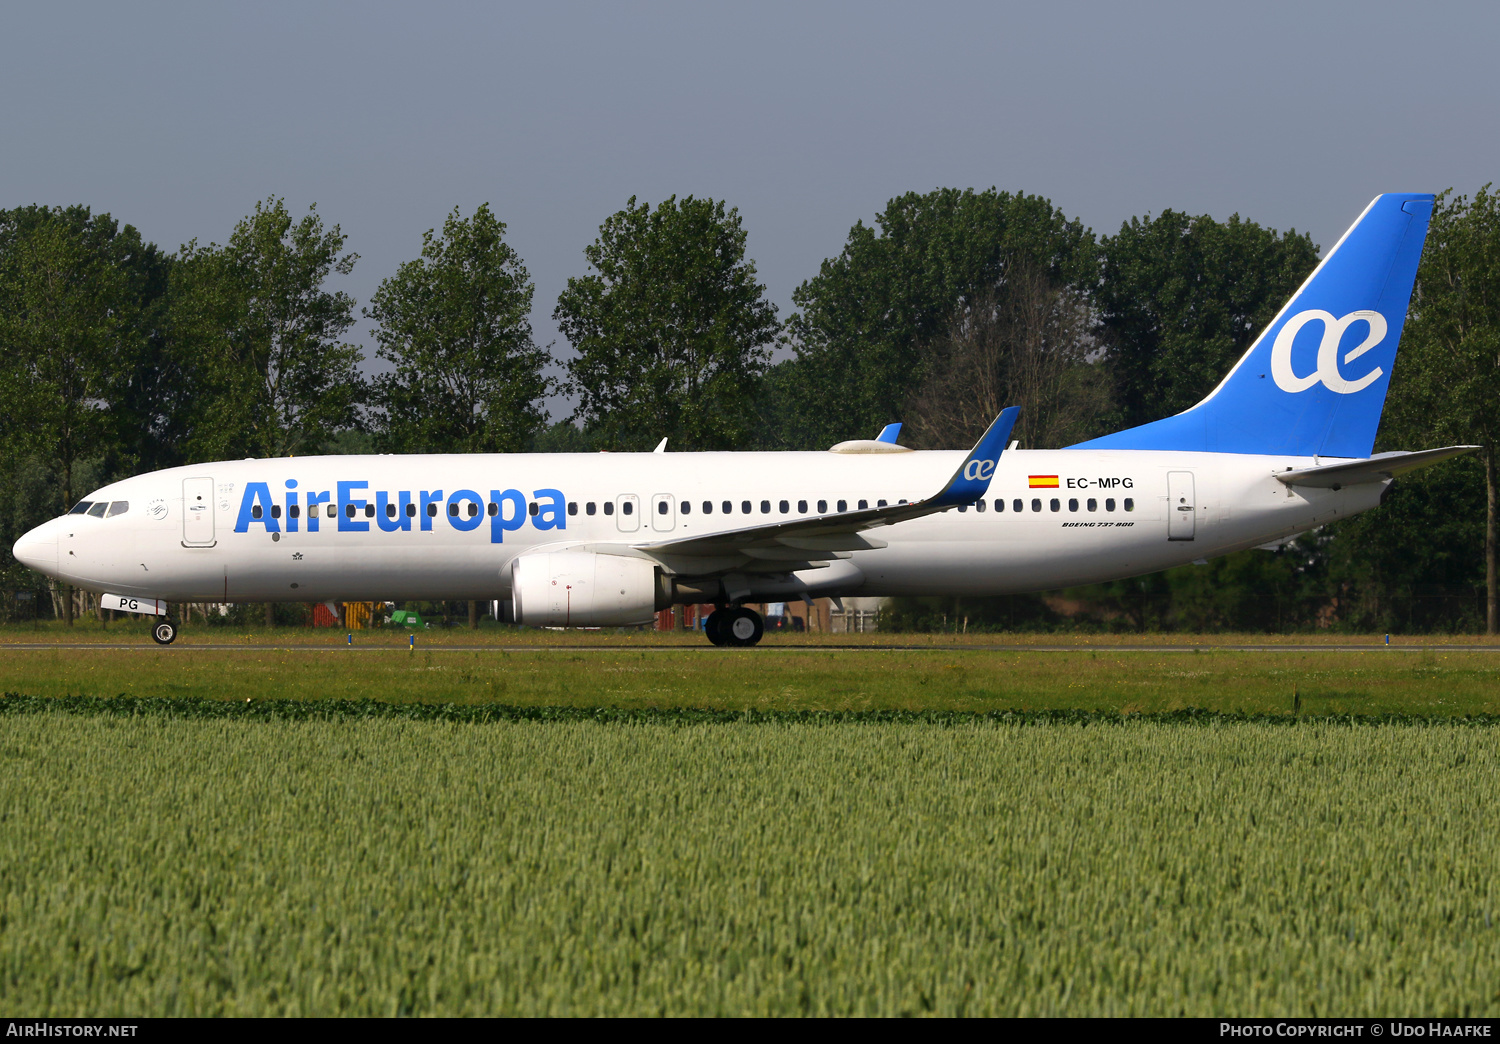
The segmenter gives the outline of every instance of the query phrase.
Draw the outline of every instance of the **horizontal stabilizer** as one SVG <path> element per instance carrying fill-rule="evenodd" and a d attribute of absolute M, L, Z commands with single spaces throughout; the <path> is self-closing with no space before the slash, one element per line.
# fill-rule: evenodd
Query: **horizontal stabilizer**
<path fill-rule="evenodd" d="M 1346 486 L 1389 480 L 1402 474 L 1448 459 L 1473 452 L 1482 447 L 1476 446 L 1451 446 L 1423 451 L 1382 453 L 1370 458 L 1282 472 L 1275 475 L 1278 480 L 1290 486 L 1336 489 Z"/>

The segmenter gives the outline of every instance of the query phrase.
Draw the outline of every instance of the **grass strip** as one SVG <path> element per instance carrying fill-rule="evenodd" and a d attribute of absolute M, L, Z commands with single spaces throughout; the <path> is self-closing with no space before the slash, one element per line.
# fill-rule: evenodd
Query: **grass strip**
<path fill-rule="evenodd" d="M 843 724 L 908 724 L 969 726 L 980 722 L 1008 725 L 1116 725 L 1140 723 L 1208 726 L 1226 724 L 1457 725 L 1486 728 L 1500 726 L 1500 714 L 1449 716 L 1402 713 L 1354 714 L 1319 714 L 1230 712 L 1191 708 L 1154 712 L 1128 712 L 1073 709 L 967 711 L 937 710 L 813 710 L 542 706 L 482 704 L 394 702 L 371 699 L 262 699 L 236 703 L 210 698 L 112 697 L 82 696 L 47 697 L 8 692 L 0 698 L 0 716 L 59 712 L 82 716 L 151 717 L 179 720 L 328 721 L 394 720 L 478 724 L 508 722 L 587 722 L 658 725 L 756 724 L 838 725 Z"/>

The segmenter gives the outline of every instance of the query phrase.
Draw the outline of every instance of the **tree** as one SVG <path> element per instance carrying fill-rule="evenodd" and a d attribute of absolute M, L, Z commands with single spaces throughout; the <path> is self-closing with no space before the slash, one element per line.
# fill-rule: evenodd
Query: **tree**
<path fill-rule="evenodd" d="M 272 197 L 237 224 L 227 244 L 199 248 L 195 241 L 182 248 L 171 292 L 171 324 L 185 367 L 184 379 L 193 390 L 184 450 L 190 459 L 207 460 L 249 456 L 275 457 L 316 451 L 338 428 L 352 424 L 366 388 L 357 368 L 361 353 L 357 346 L 340 341 L 355 321 L 353 297 L 324 287 L 331 274 L 350 274 L 359 255 L 340 254 L 346 239 L 337 225 L 326 231 L 315 207 L 295 222 L 281 199 Z"/>
<path fill-rule="evenodd" d="M 1232 215 L 1226 223 L 1165 209 L 1157 218 L 1131 218 L 1116 236 L 1102 239 L 1102 274 L 1095 297 L 1113 379 L 1119 426 L 1135 426 L 1187 409 L 1212 390 L 1318 262 L 1318 250 L 1309 236 L 1290 230 L 1283 234 Z"/>
<path fill-rule="evenodd" d="M 647 450 L 665 435 L 680 450 L 734 449 L 751 436 L 755 427 L 755 394 L 778 328 L 773 305 L 765 301 L 753 261 L 745 257 L 746 235 L 738 212 L 715 200 L 673 197 L 653 209 L 632 199 L 601 225 L 599 238 L 583 251 L 594 273 L 570 279 L 552 315 L 578 355 L 566 365 L 580 402 L 575 413 L 606 447 Z"/>
<path fill-rule="evenodd" d="M 1414 385 L 1404 416 L 1421 418 L 1423 426 L 1440 440 L 1480 444 L 1486 509 L 1484 544 L 1487 633 L 1494 635 L 1500 627 L 1500 578 L 1497 574 L 1497 453 L 1500 448 L 1500 199 L 1487 183 L 1472 199 L 1444 192 L 1437 200 L 1418 272 L 1410 319 L 1393 378 Z"/>
<path fill-rule="evenodd" d="M 924 346 L 922 370 L 925 378 L 907 407 L 909 442 L 919 448 L 950 448 L 971 444 L 1006 405 L 1020 404 L 1023 408 L 1013 435 L 1028 447 L 1055 447 L 1098 435 L 1097 422 L 1108 410 L 1108 393 L 1100 367 L 1091 362 L 1096 343 L 1091 336 L 1092 319 L 1085 296 L 1021 258 L 1006 262 L 1000 280 L 964 299 L 943 334 Z"/>
<path fill-rule="evenodd" d="M 456 207 L 446 220 L 440 237 L 430 230 L 424 234 L 421 258 L 402 264 L 395 275 L 383 281 L 364 314 L 377 321 L 377 355 L 396 367 L 375 379 L 373 400 L 377 413 L 377 444 L 384 450 L 402 452 L 520 452 L 547 423 L 542 401 L 555 383 L 542 373 L 552 356 L 534 343 L 529 318 L 534 287 L 519 256 L 503 239 L 506 226 L 483 204 L 466 220 Z"/>
<path fill-rule="evenodd" d="M 1097 279 L 1093 233 L 1040 196 L 985 190 L 940 189 L 926 194 L 910 193 L 890 200 L 872 227 L 856 222 L 840 255 L 823 262 L 819 274 L 801 285 L 792 295 L 799 310 L 788 321 L 788 334 L 801 366 L 794 410 L 812 448 L 852 437 L 869 437 L 884 424 L 903 417 L 913 391 L 927 378 L 928 346 L 945 335 L 963 313 L 1003 282 L 1007 268 L 1020 263 L 1056 284 L 1086 292 Z"/>
<path fill-rule="evenodd" d="M 80 464 L 112 457 L 116 469 L 138 437 L 122 420 L 118 406 L 135 381 L 162 286 L 166 260 L 129 225 L 122 227 L 107 214 L 93 215 L 87 207 L 49 208 L 33 206 L 0 212 L 0 417 L 0 440 L 9 459 L 8 476 L 25 456 L 40 460 L 53 475 L 54 493 L 45 513 L 58 514 L 72 506 Z M 66 617 L 72 623 L 72 599 L 66 598 Z"/>

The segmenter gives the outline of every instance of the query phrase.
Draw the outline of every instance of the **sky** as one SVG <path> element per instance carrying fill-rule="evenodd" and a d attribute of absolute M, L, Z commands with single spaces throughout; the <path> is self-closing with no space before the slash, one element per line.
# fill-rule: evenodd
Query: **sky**
<path fill-rule="evenodd" d="M 0 206 L 84 204 L 111 214 L 169 250 L 191 240 L 222 242 L 259 199 L 280 195 L 297 214 L 313 203 L 362 259 L 338 285 L 363 303 L 451 209 L 491 204 L 535 281 L 534 334 L 568 356 L 550 314 L 568 278 L 587 272 L 582 250 L 631 195 L 654 204 L 674 194 L 717 198 L 740 210 L 761 281 L 784 319 L 794 289 L 895 195 L 946 186 L 1039 193 L 1101 234 L 1166 208 L 1307 231 L 1327 249 L 1378 192 L 1475 190 L 1500 173 L 1500 90 L 1492 76 L 1500 5 L 1359 3 L 680 3 L 258 3 L 251 4 L 54 3 L 0 6 Z"/>

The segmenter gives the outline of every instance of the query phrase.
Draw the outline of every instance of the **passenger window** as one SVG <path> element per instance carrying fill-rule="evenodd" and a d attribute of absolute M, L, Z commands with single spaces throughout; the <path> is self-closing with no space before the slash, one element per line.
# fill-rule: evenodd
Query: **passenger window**
<path fill-rule="evenodd" d="M 1023 511 L 1023 501 L 1020 499 L 1014 499 L 1012 506 L 1014 512 L 1019 513 Z M 1034 501 L 1035 506 L 1033 510 L 1040 510 L 1040 501 Z"/>
<path fill-rule="evenodd" d="M 427 513 L 429 517 L 436 517 L 438 510 L 436 503 L 427 503 Z M 351 512 L 352 514 L 352 507 Z"/>
<path fill-rule="evenodd" d="M 1116 501 L 1112 498 L 1105 499 L 1105 510 L 1108 512 L 1113 512 L 1116 508 Z"/>
<path fill-rule="evenodd" d="M 606 516 L 611 516 L 614 512 L 614 504 L 611 502 L 605 502 L 603 505 L 603 511 Z"/>
<path fill-rule="evenodd" d="M 806 513 L 808 509 L 807 508 L 807 500 L 799 500 L 797 509 L 799 513 Z"/>
<path fill-rule="evenodd" d="M 977 511 L 982 513 L 986 511 L 986 502 L 983 500 L 979 500 L 974 505 Z"/>
<path fill-rule="evenodd" d="M 407 503 L 405 506 L 405 515 L 410 518 L 415 516 L 417 512 L 417 506 L 413 503 Z"/>
<path fill-rule="evenodd" d="M 271 517 L 278 520 L 281 516 L 281 505 L 272 505 L 271 510 Z"/>
<path fill-rule="evenodd" d="M 571 516 L 576 516 L 578 512 L 578 506 L 577 502 L 568 502 L 568 514 Z"/>
<path fill-rule="evenodd" d="M 450 517 L 457 517 L 458 513 L 458 506 L 456 502 L 450 502 L 448 505 L 448 513 Z"/>
<path fill-rule="evenodd" d="M 1126 512 L 1132 512 L 1134 509 L 1134 500 L 1131 498 L 1125 498 L 1123 501 L 1123 507 Z"/>
<path fill-rule="evenodd" d="M 1033 512 L 1040 512 L 1042 509 L 1042 503 L 1040 499 L 1033 498 L 1031 505 Z"/>
<path fill-rule="evenodd" d="M 704 501 L 701 506 L 702 508 L 702 513 L 706 514 L 712 514 L 713 510 L 713 506 L 711 501 Z"/>
<path fill-rule="evenodd" d="M 819 500 L 817 503 L 817 511 L 819 514 L 823 514 L 827 513 L 827 500 Z"/>
<path fill-rule="evenodd" d="M 105 517 L 113 517 L 124 514 L 128 511 L 129 505 L 127 501 L 119 501 L 111 503 Z M 296 508 L 292 508 L 294 513 L 293 517 L 295 517 Z"/>
<path fill-rule="evenodd" d="M 346 517 L 351 519 L 355 517 L 356 510 L 353 504 L 346 505 Z"/>
<path fill-rule="evenodd" d="M 376 510 L 374 503 L 367 503 L 365 507 L 364 513 L 367 518 L 374 518 Z"/>
<path fill-rule="evenodd" d="M 761 513 L 766 514 L 770 513 L 771 508 L 769 500 L 763 500 L 760 504 Z"/>
<path fill-rule="evenodd" d="M 632 501 L 626 500 L 622 505 L 622 513 L 626 515 L 632 515 L 634 505 Z M 532 507 L 532 513 L 536 514 L 536 506 L 533 502 Z"/>
<path fill-rule="evenodd" d="M 732 514 L 732 503 L 726 500 L 721 503 L 721 510 L 723 514 Z"/>
<path fill-rule="evenodd" d="M 789 513 L 790 507 L 788 500 L 780 500 L 778 506 L 779 512 L 783 514 Z"/>
<path fill-rule="evenodd" d="M 1068 502 L 1068 508 L 1070 512 L 1077 512 L 1079 509 L 1079 501 L 1075 498 L 1070 498 Z M 1055 506 L 1053 510 L 1056 510 Z"/>
<path fill-rule="evenodd" d="M 497 502 L 488 502 L 487 509 L 487 514 L 492 517 L 498 515 L 499 506 Z"/>
<path fill-rule="evenodd" d="M 665 516 L 668 512 L 668 503 L 664 500 L 660 500 L 656 505 L 658 514 Z"/>
<path fill-rule="evenodd" d="M 843 500 L 839 500 L 837 503 L 837 512 L 843 512 L 847 511 L 847 501 Z"/>
<path fill-rule="evenodd" d="M 1056 512 L 1060 511 L 1060 500 L 1057 498 L 1051 498 L 1049 507 L 1052 512 Z"/>
<path fill-rule="evenodd" d="M 530 515 L 534 517 L 539 514 L 539 506 L 538 502 L 530 502 L 528 509 Z M 631 505 L 628 501 L 625 506 L 626 513 L 629 514 L 631 509 Z"/>
<path fill-rule="evenodd" d="M 331 519 L 336 517 L 336 505 L 329 503 L 326 507 L 325 513 L 327 518 Z"/>
<path fill-rule="evenodd" d="M 752 510 L 752 506 L 750 501 L 746 500 L 741 502 L 741 509 L 743 514 L 749 514 Z"/>
<path fill-rule="evenodd" d="M 585 513 L 589 516 L 594 516 L 596 513 L 597 506 L 595 502 L 587 502 L 585 505 Z"/>
<path fill-rule="evenodd" d="M 997 513 L 1003 513 L 1006 507 L 1004 499 L 996 499 L 994 502 L 994 508 Z"/>
<path fill-rule="evenodd" d="M 471 518 L 476 517 L 479 513 L 479 504 L 473 501 L 469 501 L 467 505 L 467 515 Z"/>
<path fill-rule="evenodd" d="M 883 507 L 887 506 L 887 500 L 883 499 L 877 500 L 877 507 Z"/>
<path fill-rule="evenodd" d="M 859 510 L 868 510 L 868 501 L 864 499 L 859 500 L 857 505 Z"/>
<path fill-rule="evenodd" d="M 261 519 L 263 515 L 263 510 L 260 504 L 253 504 L 251 510 L 251 515 L 252 519 Z"/>
<path fill-rule="evenodd" d="M 93 502 L 84 501 L 79 501 L 68 514 L 86 514 Z"/>
<path fill-rule="evenodd" d="M 1087 510 L 1090 512 L 1096 512 L 1098 509 L 1098 504 L 1097 500 L 1093 498 L 1089 498 L 1087 502 Z"/>
<path fill-rule="evenodd" d="M 288 513 L 289 517 L 295 519 L 300 517 L 300 507 L 297 505 L 291 505 L 288 509 Z M 391 513 L 394 515 L 394 508 Z"/>
<path fill-rule="evenodd" d="M 966 513 L 968 510 L 970 505 L 966 504 L 959 504 L 957 510 L 961 513 Z"/>
<path fill-rule="evenodd" d="M 680 510 L 683 515 L 689 515 L 691 512 L 691 502 L 687 500 L 683 500 L 680 504 Z"/>
<path fill-rule="evenodd" d="M 395 518 L 397 514 L 397 507 L 395 504 L 387 503 L 386 508 L 386 514 L 388 518 Z M 293 510 L 295 513 L 295 508 Z"/>

